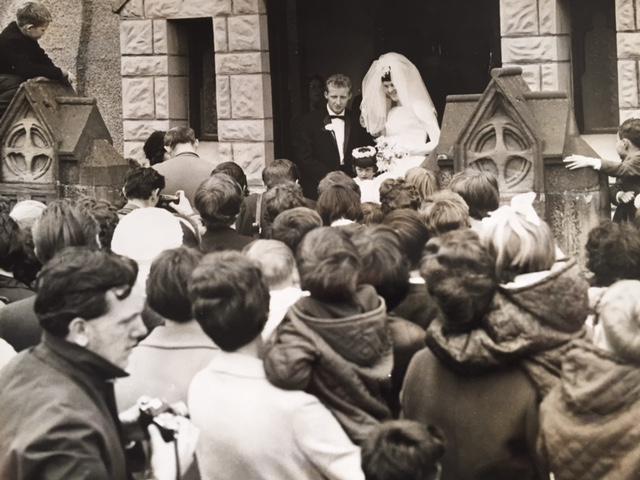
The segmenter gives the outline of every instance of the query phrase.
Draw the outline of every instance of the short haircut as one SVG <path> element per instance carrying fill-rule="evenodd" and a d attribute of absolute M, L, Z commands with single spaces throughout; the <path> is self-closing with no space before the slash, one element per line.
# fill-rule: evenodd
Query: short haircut
<path fill-rule="evenodd" d="M 318 184 L 317 192 L 319 197 L 327 188 L 333 185 L 339 184 L 344 185 L 351 189 L 355 192 L 360 196 L 361 192 L 360 188 L 353 178 L 352 178 L 343 171 L 339 170 L 328 172 Z"/>
<path fill-rule="evenodd" d="M 148 200 L 151 196 L 153 191 L 157 189 L 161 191 L 165 188 L 165 177 L 153 168 L 149 167 L 135 167 L 129 170 L 125 178 L 124 192 L 127 199 L 131 199 Z"/>
<path fill-rule="evenodd" d="M 422 167 L 413 167 L 405 172 L 405 181 L 409 184 L 414 186 L 421 201 L 423 201 L 440 189 L 439 187 L 437 178 L 433 172 Z"/>
<path fill-rule="evenodd" d="M 49 10 L 42 3 L 34 1 L 29 1 L 22 4 L 20 8 L 18 8 L 16 16 L 16 22 L 19 27 L 23 27 L 30 24 L 37 28 L 52 22 L 52 16 Z"/>
<path fill-rule="evenodd" d="M 467 228 L 470 226 L 469 217 L 469 210 L 467 205 L 460 195 L 449 190 L 442 190 L 437 192 L 427 199 L 421 206 L 419 212 L 422 217 L 430 237 L 433 237 L 457 229 Z"/>
<path fill-rule="evenodd" d="M 186 247 L 178 247 L 178 248 L 166 250 L 158 255 L 151 264 L 150 270 L 146 283 L 147 300 L 148 304 L 153 310 L 169 320 L 181 323 L 187 322 L 192 319 L 191 304 L 188 287 L 191 275 L 204 255 L 197 250 Z"/>
<path fill-rule="evenodd" d="M 455 174 L 449 183 L 448 188 L 462 197 L 469 207 L 469 215 L 476 220 L 480 220 L 499 207 L 500 197 L 498 182 L 496 177 L 491 172 L 469 168 Z"/>
<path fill-rule="evenodd" d="M 263 236 L 270 237 L 272 224 L 277 216 L 283 212 L 293 208 L 306 206 L 306 203 L 302 189 L 299 184 L 291 182 L 283 182 L 266 191 L 263 195 L 264 207 L 264 215 Z"/>
<path fill-rule="evenodd" d="M 19 264 L 24 260 L 25 256 L 23 245 L 23 238 L 22 233 L 16 221 L 6 213 L 0 213 L 0 268 L 9 272 L 13 272 L 14 267 Z"/>
<path fill-rule="evenodd" d="M 150 165 L 154 165 L 160 163 L 164 160 L 164 156 L 166 152 L 164 145 L 165 131 L 153 131 L 144 142 L 143 149 L 145 156 L 149 161 Z"/>
<path fill-rule="evenodd" d="M 332 75 L 328 77 L 325 83 L 325 92 L 328 92 L 329 87 L 340 88 L 347 88 L 350 92 L 352 88 L 352 83 L 349 77 L 343 74 L 338 73 Z"/>
<path fill-rule="evenodd" d="M 492 246 L 496 253 L 496 271 L 498 278 L 501 282 L 510 282 L 516 275 L 550 269 L 556 259 L 555 243 L 553 235 L 548 225 L 539 218 L 535 221 L 528 219 L 524 214 L 509 207 L 504 207 L 499 214 L 490 216 L 481 223 L 481 237 L 485 244 Z"/>
<path fill-rule="evenodd" d="M 429 238 L 428 231 L 419 213 L 414 210 L 408 209 L 398 209 L 390 212 L 384 218 L 383 223 L 393 229 L 398 236 L 403 250 L 406 254 L 411 264 L 412 268 L 416 268 L 421 258 L 425 245 Z"/>
<path fill-rule="evenodd" d="M 407 257 L 403 254 L 399 236 L 390 228 L 383 225 L 379 225 L 359 229 L 350 236 L 359 253 L 361 266 L 358 280 L 360 284 L 368 284 L 374 286 L 378 294 L 384 298 L 388 310 L 392 310 L 403 301 L 409 290 L 409 263 Z"/>
<path fill-rule="evenodd" d="M 360 200 L 360 196 L 347 186 L 338 184 L 327 188 L 319 197 L 316 205 L 316 209 L 323 221 L 324 225 L 329 226 L 335 221 L 342 218 L 356 222 L 360 221 L 363 216 Z"/>
<path fill-rule="evenodd" d="M 196 141 L 195 131 L 191 127 L 177 126 L 179 127 L 174 127 L 167 131 L 164 137 L 164 145 L 170 149 L 174 148 L 177 144 L 184 144 L 188 143 L 193 145 Z"/>
<path fill-rule="evenodd" d="M 193 314 L 205 333 L 224 351 L 232 352 L 250 343 L 262 332 L 268 316 L 269 306 L 269 291 L 258 265 L 239 252 L 231 251 L 223 251 L 206 255 L 192 274 L 189 288 Z"/>
<path fill-rule="evenodd" d="M 587 259 L 587 267 L 594 275 L 594 286 L 606 287 L 619 280 L 626 279 L 635 279 L 640 280 L 640 228 L 628 222 L 616 223 L 607 220 L 601 223 L 590 231 L 586 245 Z"/>
<path fill-rule="evenodd" d="M 387 179 L 382 182 L 379 189 L 380 197 L 380 201 L 382 209 L 385 214 L 395 209 L 406 208 L 417 210 L 420 204 L 420 199 L 417 191 L 414 186 L 408 183 L 403 179 Z"/>
<path fill-rule="evenodd" d="M 370 225 L 379 224 L 383 222 L 384 216 L 381 205 L 377 203 L 371 202 L 362 202 L 361 207 L 363 214 L 362 220 L 359 222 L 365 225 Z"/>
<path fill-rule="evenodd" d="M 34 245 L 37 257 L 43 264 L 50 260 L 54 255 L 65 247 L 76 246 L 85 246 L 97 249 L 99 248 L 98 240 L 99 226 L 94 217 L 70 201 L 64 199 L 51 202 L 37 221 L 32 229 Z"/>
<path fill-rule="evenodd" d="M 263 274 L 264 279 L 270 289 L 275 288 L 283 284 L 297 274 L 297 269 L 294 255 L 291 250 L 287 245 L 280 241 L 274 240 L 260 239 L 251 243 L 244 248 L 244 252 L 247 257 L 258 264 Z"/>
<path fill-rule="evenodd" d="M 61 251 L 42 268 L 38 277 L 37 288 L 34 310 L 43 329 L 53 335 L 63 337 L 67 335 L 70 322 L 76 317 L 91 320 L 105 314 L 109 310 L 105 295 L 111 289 L 124 288 L 124 291 L 117 294 L 119 299 L 127 298 L 136 279 L 138 269 L 135 261 L 115 254 L 83 247 L 70 247 Z"/>
<path fill-rule="evenodd" d="M 297 207 L 280 213 L 275 219 L 271 228 L 271 239 L 282 241 L 295 253 L 301 240 L 309 231 L 322 226 L 322 220 L 319 214 L 315 210 L 305 207 Z"/>
<path fill-rule="evenodd" d="M 621 139 L 626 139 L 630 141 L 636 148 L 640 148 L 640 118 L 629 118 L 623 122 L 620 126 L 618 130 L 618 134 Z"/>
<path fill-rule="evenodd" d="M 194 199 L 194 203 L 196 210 L 200 213 L 203 223 L 207 229 L 212 229 L 231 225 L 235 220 L 239 212 L 243 197 L 244 196 L 240 185 L 228 175 L 222 173 L 218 173 L 209 177 L 197 189 Z"/>
<path fill-rule="evenodd" d="M 362 467 L 366 480 L 437 480 L 440 471 L 439 462 L 445 451 L 443 435 L 439 430 L 431 426 L 425 426 L 415 421 L 405 420 L 394 420 L 381 423 L 374 428 L 369 436 L 362 445 Z"/>
<path fill-rule="evenodd" d="M 77 199 L 78 206 L 94 217 L 98 224 L 99 228 L 99 237 L 101 249 L 110 249 L 113 236 L 120 219 L 118 215 L 118 209 L 109 201 L 88 196 L 83 196 Z"/>
<path fill-rule="evenodd" d="M 356 248 L 346 234 L 338 229 L 329 227 L 320 227 L 309 232 L 303 239 L 298 249 L 296 257 L 298 264 L 302 288 L 309 291 L 312 297 L 329 303 L 351 300 L 357 288 L 360 262 Z"/>
<path fill-rule="evenodd" d="M 443 314 L 444 326 L 447 331 L 458 332 L 467 332 L 477 327 L 488 310 L 498 285 L 495 273 L 495 255 L 490 245 L 485 245 L 473 229 L 452 231 L 430 240 L 427 244 L 426 251 L 421 263 L 420 272 L 426 282 L 429 292 L 438 303 Z"/>
<path fill-rule="evenodd" d="M 231 161 L 222 162 L 217 165 L 210 174 L 213 175 L 220 173 L 226 174 L 235 180 L 240 186 L 245 195 L 248 191 L 248 187 L 247 178 L 245 173 L 241 166 L 236 163 Z"/>
<path fill-rule="evenodd" d="M 267 189 L 270 189 L 279 184 L 286 182 L 295 182 L 299 180 L 299 173 L 296 165 L 288 159 L 275 159 L 264 167 L 262 171 L 262 179 Z"/>

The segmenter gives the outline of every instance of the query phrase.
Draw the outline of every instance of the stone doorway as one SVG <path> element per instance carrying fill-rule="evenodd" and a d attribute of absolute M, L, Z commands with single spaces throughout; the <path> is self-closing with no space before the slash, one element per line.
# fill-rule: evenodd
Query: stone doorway
<path fill-rule="evenodd" d="M 291 120 L 310 109 L 317 91 L 313 88 L 316 81 L 338 71 L 350 76 L 354 85 L 354 101 L 357 102 L 362 79 L 373 60 L 383 53 L 396 51 L 407 56 L 420 70 L 441 118 L 447 95 L 482 92 L 490 80 L 490 68 L 501 65 L 499 0 L 448 0 L 398 0 L 391 2 L 380 0 L 328 0 L 321 2 L 290 0 L 273 0 L 267 3 L 269 24 L 274 111 L 274 131 L 276 156 L 290 156 Z"/>

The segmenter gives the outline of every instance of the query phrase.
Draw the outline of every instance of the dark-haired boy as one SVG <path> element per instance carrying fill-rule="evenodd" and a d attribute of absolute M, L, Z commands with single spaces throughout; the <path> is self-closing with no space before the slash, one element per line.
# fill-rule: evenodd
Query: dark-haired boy
<path fill-rule="evenodd" d="M 2 116 L 22 82 L 29 79 L 42 77 L 71 84 L 76 80 L 71 73 L 57 67 L 37 42 L 45 33 L 52 19 L 49 10 L 39 2 L 31 1 L 23 4 L 17 11 L 16 20 L 10 23 L 0 34 L 0 117 Z"/>
<path fill-rule="evenodd" d="M 594 158 L 578 155 L 573 155 L 564 159 L 567 168 L 571 170 L 589 167 L 600 170 L 610 176 L 616 177 L 616 183 L 610 187 L 610 194 L 611 200 L 617 207 L 613 217 L 613 222 L 633 221 L 637 210 L 640 206 L 640 155 L 640 118 L 630 118 L 623 122 L 618 130 L 618 139 L 616 145 L 616 150 L 622 161 Z"/>

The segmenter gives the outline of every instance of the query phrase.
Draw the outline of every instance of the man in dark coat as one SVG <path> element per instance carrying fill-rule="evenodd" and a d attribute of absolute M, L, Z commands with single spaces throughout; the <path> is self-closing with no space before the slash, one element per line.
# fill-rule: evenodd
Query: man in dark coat
<path fill-rule="evenodd" d="M 44 266 L 39 276 L 35 311 L 44 330 L 43 339 L 37 346 L 21 353 L 2 369 L 0 399 L 0 478 L 13 480 L 34 478 L 59 479 L 81 478 L 121 480 L 129 477 L 123 445 L 122 431 L 117 412 L 113 388 L 114 379 L 124 376 L 130 352 L 147 330 L 140 317 L 144 302 L 144 293 L 134 286 L 138 270 L 134 260 L 86 247 L 71 247 L 58 254 Z M 174 463 L 173 457 L 157 441 L 162 436 L 152 434 L 152 465 L 158 465 L 156 455 L 166 456 Z"/>
<path fill-rule="evenodd" d="M 317 199 L 317 187 L 320 180 L 329 172 L 335 170 L 343 170 L 353 177 L 352 158 L 352 150 L 359 146 L 372 144 L 372 139 L 361 126 L 357 115 L 347 109 L 347 105 L 352 96 L 350 79 L 343 74 L 334 74 L 328 78 L 325 84 L 325 97 L 327 104 L 325 109 L 311 111 L 294 122 L 294 159 L 300 171 L 301 184 L 306 198 Z"/>
<path fill-rule="evenodd" d="M 16 21 L 10 23 L 0 34 L 0 118 L 22 82 L 28 79 L 42 77 L 72 84 L 74 79 L 72 74 L 57 67 L 38 44 L 38 40 L 44 35 L 52 18 L 50 13 L 46 7 L 38 2 L 26 2 L 17 12 Z"/>

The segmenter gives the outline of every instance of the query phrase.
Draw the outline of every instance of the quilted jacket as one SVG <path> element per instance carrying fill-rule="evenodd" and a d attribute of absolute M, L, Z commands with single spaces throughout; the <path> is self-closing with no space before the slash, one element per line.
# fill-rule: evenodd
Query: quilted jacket
<path fill-rule="evenodd" d="M 627 480 L 638 479 L 640 474 L 640 366 L 626 363 L 585 341 L 580 341 L 573 344 L 565 359 L 562 369 L 562 383 L 551 392 L 540 406 L 540 433 L 538 445 L 542 457 L 547 459 L 550 469 L 554 473 L 556 480 L 599 480 L 604 479 Z"/>

